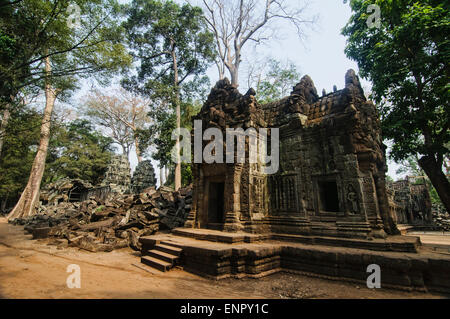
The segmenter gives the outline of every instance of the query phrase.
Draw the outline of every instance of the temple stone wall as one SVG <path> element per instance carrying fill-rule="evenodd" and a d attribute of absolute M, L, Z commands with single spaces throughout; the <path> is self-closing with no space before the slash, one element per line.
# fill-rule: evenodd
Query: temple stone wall
<path fill-rule="evenodd" d="M 203 129 L 215 127 L 225 133 L 228 128 L 256 129 L 267 128 L 280 128 L 280 168 L 276 174 L 263 174 L 263 163 L 251 164 L 248 157 L 252 132 L 246 138 L 246 156 L 245 163 L 219 164 L 222 168 L 218 169 L 216 164 L 194 164 L 194 193 L 198 199 L 185 226 L 207 228 L 210 211 L 208 184 L 217 181 L 224 181 L 224 207 L 223 230 L 230 231 L 267 232 L 349 237 L 384 237 L 386 233 L 393 234 L 398 232 L 389 205 L 385 184 L 386 161 L 381 137 L 380 122 L 374 104 L 366 100 L 357 76 L 351 69 L 345 76 L 346 84 L 344 89 L 319 97 L 311 79 L 306 75 L 289 96 L 277 102 L 261 105 L 255 100 L 255 93 L 251 88 L 244 96 L 225 79 L 217 83 L 196 119 L 202 121 Z M 225 150 L 224 154 L 234 151 L 237 157 L 236 149 Z M 204 148 L 210 141 L 203 141 Z"/>
<path fill-rule="evenodd" d="M 156 186 L 156 179 L 153 166 L 150 160 L 146 160 L 138 164 L 131 180 L 131 191 L 136 194 L 140 193 L 147 188 L 154 186 Z"/>
<path fill-rule="evenodd" d="M 395 213 L 395 219 L 398 224 L 429 224 L 433 222 L 431 199 L 427 186 L 423 183 L 414 183 L 407 177 L 406 179 L 387 184 L 391 210 Z"/>
<path fill-rule="evenodd" d="M 105 177 L 100 186 L 109 186 L 111 191 L 111 192 L 123 194 L 130 192 L 131 178 L 131 171 L 129 162 L 127 156 L 123 155 L 112 155 L 111 161 L 105 174 Z"/>

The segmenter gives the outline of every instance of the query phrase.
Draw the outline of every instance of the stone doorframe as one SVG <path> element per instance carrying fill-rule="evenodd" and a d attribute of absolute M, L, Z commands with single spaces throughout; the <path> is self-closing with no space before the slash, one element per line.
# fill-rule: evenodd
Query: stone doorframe
<path fill-rule="evenodd" d="M 243 165 L 239 164 L 230 165 L 226 164 L 200 164 L 194 165 L 195 175 L 200 177 L 194 180 L 194 191 L 193 206 L 184 227 L 191 228 L 203 228 L 207 227 L 208 221 L 208 203 L 209 183 L 214 182 L 224 182 L 224 223 L 223 230 L 229 232 L 236 232 L 243 229 L 240 219 L 241 208 L 240 203 L 240 189 L 243 167 Z"/>
<path fill-rule="evenodd" d="M 320 175 L 312 175 L 313 186 L 314 206 L 315 216 L 325 216 L 334 215 L 337 217 L 345 217 L 345 205 L 343 189 L 342 180 L 339 174 L 322 174 Z M 337 189 L 337 194 L 339 205 L 339 211 L 335 212 L 328 212 L 321 209 L 321 200 L 320 195 L 321 197 L 320 183 L 324 182 L 335 182 Z"/>

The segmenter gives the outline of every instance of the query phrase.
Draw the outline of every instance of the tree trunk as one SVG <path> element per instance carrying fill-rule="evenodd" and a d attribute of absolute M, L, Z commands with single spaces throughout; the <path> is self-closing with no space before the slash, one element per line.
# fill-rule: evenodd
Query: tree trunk
<path fill-rule="evenodd" d="M 231 77 L 231 85 L 237 88 L 239 85 L 239 65 L 237 65 L 233 64 L 232 67 L 227 67 L 230 73 Z"/>
<path fill-rule="evenodd" d="M 47 76 L 45 87 L 46 104 L 41 126 L 40 141 L 39 147 L 33 163 L 29 179 L 27 184 L 19 200 L 7 218 L 9 220 L 31 216 L 35 213 L 35 208 L 39 198 L 40 187 L 45 167 L 45 163 L 47 154 L 50 137 L 51 117 L 56 98 L 56 94 L 50 82 L 49 75 L 51 71 L 50 59 L 48 56 L 45 60 L 45 69 Z"/>
<path fill-rule="evenodd" d="M 424 156 L 419 160 L 419 164 L 425 172 L 429 178 L 432 184 L 435 188 L 444 206 L 449 213 L 450 211 L 450 183 L 443 172 L 442 169 L 434 157 L 430 156 Z"/>
<path fill-rule="evenodd" d="M 135 137 L 135 145 L 137 159 L 139 164 L 140 163 L 143 161 L 143 157 L 142 157 L 140 148 L 139 147 L 139 141 L 137 137 Z"/>
<path fill-rule="evenodd" d="M 1 157 L 4 140 L 6 132 L 6 127 L 8 123 L 10 116 L 9 106 L 8 104 L 3 112 L 3 115 L 0 126 L 0 157 Z"/>
<path fill-rule="evenodd" d="M 234 63 L 230 61 L 231 67 L 229 69 L 231 77 L 231 85 L 237 88 L 239 87 L 239 71 L 241 60 L 241 47 L 235 45 L 235 58 Z"/>
<path fill-rule="evenodd" d="M 161 188 L 164 184 L 164 169 L 161 165 L 160 170 L 160 186 Z"/>
<path fill-rule="evenodd" d="M 5 196 L 7 197 L 3 199 L 1 204 L 0 211 L 1 212 L 5 212 L 6 210 L 6 208 L 8 200 L 8 195 Z"/>
<path fill-rule="evenodd" d="M 175 47 L 173 44 L 172 56 L 173 60 L 174 76 L 174 82 L 176 93 L 175 101 L 176 105 L 176 128 L 179 129 L 181 128 L 181 113 L 180 96 L 178 78 L 178 68 L 176 55 L 175 51 Z M 177 161 L 175 169 L 175 190 L 178 191 L 181 187 L 181 167 L 180 144 L 180 137 L 181 136 L 177 135 L 176 143 L 176 147 Z"/>
<path fill-rule="evenodd" d="M 122 155 L 124 155 L 128 157 L 128 151 L 127 147 L 123 144 L 121 144 L 122 150 Z"/>
<path fill-rule="evenodd" d="M 165 166 L 164 170 L 165 172 L 165 181 L 167 182 L 169 175 L 169 170 L 168 166 Z"/>

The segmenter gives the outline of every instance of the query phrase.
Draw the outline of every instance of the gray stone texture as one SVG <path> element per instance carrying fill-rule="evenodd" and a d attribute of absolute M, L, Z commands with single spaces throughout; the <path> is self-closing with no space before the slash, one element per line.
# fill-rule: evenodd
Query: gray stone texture
<path fill-rule="evenodd" d="M 103 186 L 108 186 L 111 188 L 111 192 L 122 194 L 128 193 L 130 192 L 131 178 L 131 174 L 130 165 L 128 159 L 126 155 L 113 155 L 111 161 L 108 167 L 105 177 L 101 184 Z"/>
<path fill-rule="evenodd" d="M 252 90 L 243 95 L 225 79 L 218 82 L 211 92 L 201 111 L 195 119 L 203 121 L 203 130 L 212 127 L 220 128 L 224 135 L 227 128 L 280 128 L 280 171 L 273 175 L 264 175 L 261 170 L 262 164 L 249 164 L 248 155 L 244 164 L 212 164 L 202 163 L 193 165 L 194 184 L 194 204 L 185 227 L 212 228 L 233 232 L 241 230 L 260 233 L 266 232 L 362 238 L 379 237 L 399 233 L 390 210 L 385 185 L 385 174 L 387 169 L 378 113 L 373 103 L 366 100 L 358 78 L 353 70 L 349 70 L 345 77 L 346 88 L 319 97 L 310 76 L 306 76 L 295 86 L 291 95 L 279 101 L 263 105 L 259 104 Z M 217 222 L 211 224 L 211 192 L 218 183 L 224 184 L 223 214 Z M 204 141 L 203 148 L 210 142 Z M 247 152 L 250 147 L 246 141 Z M 233 150 L 225 150 L 224 154 Z"/>
<path fill-rule="evenodd" d="M 156 186 L 156 179 L 153 166 L 150 160 L 146 160 L 138 164 L 131 180 L 131 189 L 133 193 L 138 194 L 145 190 L 147 188 Z"/>

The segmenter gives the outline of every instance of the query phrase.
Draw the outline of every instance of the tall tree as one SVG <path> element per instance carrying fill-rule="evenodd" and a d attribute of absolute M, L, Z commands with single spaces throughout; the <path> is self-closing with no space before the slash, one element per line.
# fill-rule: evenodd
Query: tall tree
<path fill-rule="evenodd" d="M 379 0 L 351 0 L 350 4 L 353 14 L 343 31 L 344 35 L 348 36 L 346 55 L 358 63 L 362 76 L 373 82 L 373 96 L 380 105 L 384 138 L 393 140 L 392 156 L 397 162 L 416 154 L 420 154 L 419 164 L 428 176 L 447 210 L 450 211 L 450 184 L 443 171 L 444 157 L 449 155 L 450 127 L 450 88 L 449 84 L 450 66 L 449 62 L 450 58 L 450 3 L 437 0 L 401 0 L 397 1 Z M 381 11 L 379 26 L 376 24 L 371 27 L 370 5 L 377 4 Z"/>
<path fill-rule="evenodd" d="M 297 69 L 297 67 L 294 63 L 290 62 L 283 63 L 273 58 L 263 60 L 263 65 L 268 67 L 265 68 L 261 65 L 256 65 L 249 73 L 249 87 L 255 87 L 257 95 L 256 96 L 259 102 L 263 103 L 267 103 L 278 100 L 287 96 L 291 93 L 293 87 L 300 81 L 301 75 Z"/>
<path fill-rule="evenodd" d="M 138 130 L 138 137 L 142 149 L 152 156 L 152 158 L 159 162 L 160 166 L 160 181 L 166 180 L 166 184 L 173 184 L 175 175 L 172 171 L 173 168 L 171 152 L 176 143 L 172 140 L 172 133 L 176 126 L 176 116 L 175 111 L 168 105 L 168 101 L 164 98 L 152 100 L 152 108 L 148 114 L 153 120 L 150 130 Z M 206 98 L 210 88 L 209 78 L 205 77 L 197 80 L 190 81 L 181 86 L 181 126 L 189 130 L 192 129 L 192 117 L 197 114 L 201 108 L 202 103 Z M 189 165 L 182 164 L 181 169 L 182 181 L 182 185 L 189 185 L 192 178 Z M 170 168 L 171 172 L 167 172 Z"/>
<path fill-rule="evenodd" d="M 10 109 L 10 104 L 8 104 L 3 111 L 3 113 L 0 119 L 0 156 L 1 158 L 4 141 L 5 134 L 6 132 L 6 128 L 8 124 L 11 112 Z"/>
<path fill-rule="evenodd" d="M 27 9 L 31 19 L 40 21 L 38 25 L 44 41 L 35 48 L 35 52 L 27 63 L 31 66 L 36 65 L 30 79 L 26 79 L 31 83 L 41 84 L 45 94 L 45 107 L 42 120 L 39 146 L 31 170 L 28 182 L 17 204 L 8 216 L 9 220 L 26 216 L 34 215 L 45 166 L 49 143 L 52 113 L 56 99 L 63 96 L 75 88 L 76 79 L 83 76 L 99 74 L 104 75 L 115 70 L 129 61 L 125 53 L 124 47 L 110 35 L 119 36 L 116 26 L 107 14 L 114 10 L 114 2 L 107 0 L 88 1 L 84 0 L 70 1 L 57 1 L 51 2 L 40 0 L 25 0 L 18 3 L 19 9 Z M 67 9 L 70 3 L 76 3 L 84 17 L 79 16 L 81 28 L 78 29 L 68 22 Z M 44 63 L 43 70 L 39 69 L 42 60 Z"/>
<path fill-rule="evenodd" d="M 120 43 L 121 38 L 115 17 L 118 12 L 119 6 L 116 0 L 33 0 L 11 1 L 4 0 L 5 4 L 0 11 L 0 84 L 0 110 L 4 107 L 5 101 L 11 101 L 22 87 L 26 87 L 44 80 L 47 76 L 44 66 L 47 57 L 54 61 L 62 57 L 67 58 L 69 52 L 71 63 L 53 65 L 51 77 L 82 74 L 95 74 L 107 64 L 116 63 L 114 56 L 120 55 L 124 63 L 130 62 L 129 58 L 124 53 L 124 47 Z"/>
<path fill-rule="evenodd" d="M 39 95 L 34 93 L 36 93 L 36 89 L 32 90 L 27 90 L 23 89 L 18 93 L 17 93 L 15 97 L 13 96 L 10 97 L 10 101 L 6 102 L 2 111 L 0 107 L 0 157 L 1 159 L 3 149 L 4 141 L 6 134 L 6 129 L 8 125 L 12 113 L 18 109 L 23 108 L 27 105 L 31 103 Z"/>
<path fill-rule="evenodd" d="M 88 95 L 84 103 L 83 112 L 98 125 L 108 130 L 109 135 L 122 147 L 123 153 L 128 157 L 131 144 L 134 144 L 137 158 L 139 163 L 143 160 L 142 149 L 140 145 L 137 133 L 141 130 L 147 130 L 151 120 L 148 116 L 149 108 L 149 100 L 141 97 L 122 88 L 113 94 L 104 94 L 97 90 Z"/>
<path fill-rule="evenodd" d="M 272 38 L 277 31 L 275 29 L 275 23 L 283 20 L 291 22 L 295 28 L 299 37 L 304 37 L 304 27 L 315 23 L 315 17 L 307 18 L 306 16 L 307 2 L 302 0 L 267 0 L 263 1 L 259 0 L 202 0 L 205 12 L 205 19 L 211 31 L 215 37 L 218 54 L 217 65 L 220 79 L 224 79 L 226 69 L 230 73 L 232 85 L 238 86 L 239 82 L 239 70 L 242 60 L 242 52 L 247 43 L 252 42 L 259 44 Z"/>
<path fill-rule="evenodd" d="M 133 0 L 131 4 L 125 7 L 127 18 L 125 25 L 128 32 L 129 45 L 139 63 L 138 76 L 125 81 L 125 87 L 132 87 L 136 90 L 147 93 L 150 97 L 161 96 L 171 103 L 174 107 L 176 116 L 176 128 L 181 128 L 181 104 L 180 87 L 189 77 L 199 75 L 205 72 L 209 64 L 214 59 L 213 37 L 204 24 L 201 9 L 187 4 L 180 5 L 172 1 L 150 0 Z M 179 189 L 181 185 L 181 163 L 179 159 L 175 169 L 175 189 Z M 180 159 L 180 142 L 179 137 L 176 142 L 177 153 Z"/>
<path fill-rule="evenodd" d="M 16 202 L 27 183 L 29 175 L 38 144 L 39 140 L 39 130 L 42 117 L 40 113 L 28 107 L 12 108 L 10 118 L 3 137 L 4 147 L 0 161 L 0 210 L 4 210 L 12 204 Z"/>
<path fill-rule="evenodd" d="M 51 140 L 51 146 L 49 149 L 49 156 L 47 156 L 47 165 L 44 180 L 45 183 L 53 182 L 63 177 L 84 179 L 94 185 L 99 184 L 105 173 L 111 157 L 114 152 L 113 139 L 104 136 L 95 130 L 92 124 L 85 120 L 76 120 L 66 124 L 64 123 L 59 124 L 54 133 Z"/>

